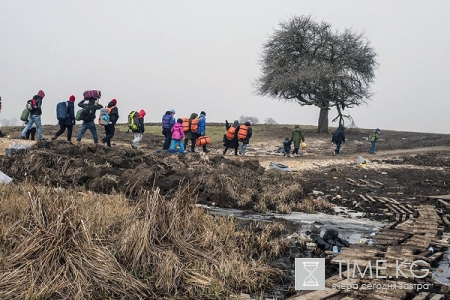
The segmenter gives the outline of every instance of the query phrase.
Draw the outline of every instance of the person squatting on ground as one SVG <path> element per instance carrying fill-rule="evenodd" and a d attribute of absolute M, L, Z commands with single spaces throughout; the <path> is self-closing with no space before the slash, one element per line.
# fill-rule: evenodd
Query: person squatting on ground
<path fill-rule="evenodd" d="M 115 125 L 118 119 L 119 119 L 118 108 L 116 107 L 117 103 L 117 99 L 112 99 L 105 108 L 109 109 L 108 110 L 109 118 L 109 124 L 105 125 L 105 136 L 102 140 L 102 143 L 106 144 L 104 145 L 110 147 L 111 147 L 111 142 L 110 142 L 113 137 L 115 133 Z"/>
<path fill-rule="evenodd" d="M 67 141 L 71 142 L 73 127 L 75 123 L 75 112 L 74 108 L 75 96 L 73 95 L 72 94 L 66 104 L 66 119 L 58 121 L 60 128 L 51 139 L 53 141 L 57 139 L 60 135 L 64 133 L 67 128 Z"/>
<path fill-rule="evenodd" d="M 29 120 L 27 124 L 21 133 L 21 137 L 22 139 L 26 139 L 26 135 L 27 131 L 31 128 L 33 124 L 36 124 L 38 136 L 39 140 L 44 140 L 42 133 L 42 128 L 41 117 L 42 111 L 41 107 L 42 105 L 42 101 L 45 96 L 45 93 L 41 90 L 39 90 L 37 94 L 38 95 L 33 96 L 33 100 L 29 100 L 32 104 L 29 109 L 30 111 Z"/>
<path fill-rule="evenodd" d="M 294 155 L 298 156 L 298 151 L 300 147 L 300 143 L 305 141 L 305 139 L 299 125 L 295 125 L 294 129 L 292 133 L 290 141 L 293 142 L 294 146 L 294 150 L 292 153 L 293 157 Z"/>
<path fill-rule="evenodd" d="M 94 143 L 97 144 L 99 143 L 96 128 L 94 121 L 96 118 L 96 111 L 104 107 L 97 102 L 100 101 L 93 98 L 88 99 L 90 100 L 82 99 L 77 105 L 83 109 L 81 116 L 81 120 L 83 120 L 82 127 L 76 138 L 78 144 L 80 143 L 83 136 L 85 132 L 89 129 L 93 137 Z"/>
<path fill-rule="evenodd" d="M 372 146 L 371 147 L 368 152 L 371 154 L 375 154 L 376 148 L 376 143 L 379 138 L 380 129 L 378 128 L 377 127 L 373 134 L 370 137 L 370 141 Z"/>
<path fill-rule="evenodd" d="M 283 149 L 284 151 L 283 156 L 287 156 L 289 157 L 291 152 L 291 148 L 292 142 L 289 137 L 286 137 L 284 141 L 283 142 Z"/>
<path fill-rule="evenodd" d="M 238 149 L 239 145 L 238 138 L 238 133 L 240 126 L 239 127 L 239 123 L 236 119 L 231 126 L 226 119 L 226 123 L 225 125 L 226 129 L 226 133 L 224 135 L 224 144 L 225 148 L 223 152 L 223 155 L 225 155 L 228 149 L 231 148 L 235 150 L 235 155 L 238 155 Z"/>
<path fill-rule="evenodd" d="M 131 145 L 133 149 L 137 149 L 141 140 L 142 140 L 143 134 L 145 130 L 144 122 L 144 118 L 146 114 L 146 112 L 142 109 L 141 109 L 138 114 L 137 129 L 132 131 L 134 134 L 134 138 L 132 142 L 131 141 Z"/>
<path fill-rule="evenodd" d="M 201 111 L 199 116 L 198 127 L 198 133 L 197 138 L 200 136 L 206 136 L 206 113 L 203 111 Z M 207 153 L 211 152 L 207 149 L 206 145 L 203 145 L 203 152 Z"/>
<path fill-rule="evenodd" d="M 245 125 L 240 125 L 238 133 L 238 141 L 242 142 L 242 147 L 241 145 L 240 153 L 241 155 L 245 155 L 245 152 L 247 147 L 249 143 L 249 141 L 252 136 L 252 130 L 251 123 L 252 122 L 248 121 L 243 124 Z"/>
<path fill-rule="evenodd" d="M 198 125 L 195 125 L 195 132 L 193 132 L 193 127 L 192 122 L 197 119 L 198 115 L 197 113 L 192 113 L 189 119 L 189 130 L 185 132 L 185 136 L 184 145 L 185 150 L 187 150 L 187 145 L 189 140 L 190 140 L 192 144 L 191 147 L 191 152 L 195 152 L 195 144 L 197 137 L 197 133 Z M 195 121 L 198 122 L 198 121 L 199 120 Z"/>
<path fill-rule="evenodd" d="M 163 134 L 165 138 L 163 146 L 163 150 L 168 150 L 170 146 L 171 142 L 171 138 L 172 134 L 171 130 L 175 123 L 175 119 L 174 117 L 175 113 L 175 109 L 171 109 L 164 114 L 162 118 L 162 134 Z"/>
<path fill-rule="evenodd" d="M 172 128 L 171 131 L 172 134 L 171 139 L 171 144 L 169 150 L 170 153 L 173 153 L 178 152 L 184 154 L 185 149 L 183 144 L 183 140 L 185 137 L 185 135 L 182 123 L 183 123 L 183 119 L 179 118 Z M 179 150 L 174 149 L 177 145 L 179 148 Z"/>
<path fill-rule="evenodd" d="M 333 150 L 332 155 L 334 156 L 339 154 L 341 145 L 343 143 L 345 143 L 345 127 L 341 124 L 340 124 L 337 129 L 337 130 L 332 133 L 332 144 L 336 144 L 336 148 Z"/>

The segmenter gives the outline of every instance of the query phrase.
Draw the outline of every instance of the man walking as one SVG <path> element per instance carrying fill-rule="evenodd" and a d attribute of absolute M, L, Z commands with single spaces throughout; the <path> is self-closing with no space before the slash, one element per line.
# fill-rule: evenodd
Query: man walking
<path fill-rule="evenodd" d="M 27 124 L 21 133 L 21 137 L 22 139 L 26 139 L 26 135 L 27 131 L 31 128 L 33 124 L 36 124 L 38 136 L 39 140 L 44 140 L 42 133 L 42 126 L 41 119 L 42 111 L 41 107 L 42 105 L 42 101 L 45 96 L 45 93 L 41 90 L 39 90 L 37 94 L 38 95 L 33 96 L 33 99 L 32 99 L 27 102 L 27 106 L 30 112 L 29 116 L 29 120 Z"/>

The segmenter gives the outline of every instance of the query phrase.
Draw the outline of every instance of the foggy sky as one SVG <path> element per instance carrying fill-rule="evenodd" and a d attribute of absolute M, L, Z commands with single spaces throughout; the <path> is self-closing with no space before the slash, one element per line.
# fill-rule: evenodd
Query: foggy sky
<path fill-rule="evenodd" d="M 293 1 L 235 0 L 219 1 L 75 0 L 0 0 L 0 92 L 3 104 L 0 119 L 19 118 L 26 102 L 42 88 L 45 92 L 42 120 L 44 124 L 57 124 L 55 109 L 57 103 L 68 99 L 73 93 L 81 101 L 83 90 L 98 89 L 102 91 L 101 103 L 105 104 L 113 98 L 117 99 L 122 124 L 131 110 L 146 109 L 146 121 L 160 121 L 164 112 L 172 108 L 176 110 L 176 117 L 187 117 L 192 112 L 207 111 L 207 123 L 238 119 L 240 115 L 257 116 L 261 121 L 270 117 L 283 124 L 317 125 L 319 109 L 314 107 L 303 107 L 255 95 L 254 81 L 261 75 L 259 61 L 263 44 L 280 24 L 292 16 L 311 15 L 318 22 L 325 21 L 337 30 L 352 29 L 365 35 L 378 55 L 379 66 L 372 89 L 375 94 L 369 104 L 349 110 L 358 127 L 441 133 L 450 133 L 450 103 L 448 97 L 450 77 L 450 0 L 419 1 L 297 0 Z M 331 121 L 337 113 L 330 111 L 330 126 L 337 126 Z"/>

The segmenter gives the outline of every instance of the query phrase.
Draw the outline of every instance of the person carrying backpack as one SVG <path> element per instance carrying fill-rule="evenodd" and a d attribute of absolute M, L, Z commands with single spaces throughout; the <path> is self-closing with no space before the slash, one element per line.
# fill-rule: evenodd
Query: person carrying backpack
<path fill-rule="evenodd" d="M 201 136 L 206 136 L 206 113 L 203 111 L 202 110 L 199 116 L 198 126 L 197 137 L 197 138 Z M 203 145 L 203 152 L 207 153 L 211 152 L 206 148 L 206 145 Z"/>
<path fill-rule="evenodd" d="M 84 99 L 79 102 L 78 106 L 82 108 L 81 116 L 81 120 L 83 120 L 82 127 L 76 138 L 77 144 L 81 143 L 81 140 L 85 132 L 89 129 L 93 137 L 94 143 L 97 144 L 99 143 L 98 138 L 96 127 L 94 121 L 96 118 L 96 111 L 104 107 L 97 102 L 100 100 L 93 98 L 87 99 L 89 100 Z"/>
<path fill-rule="evenodd" d="M 60 128 L 51 139 L 52 141 L 56 140 L 67 128 L 67 139 L 70 143 L 71 141 L 73 129 L 73 125 L 75 124 L 75 113 L 74 108 L 75 96 L 71 95 L 66 103 L 66 118 L 58 121 Z"/>
<path fill-rule="evenodd" d="M 187 149 L 187 145 L 189 140 L 190 140 L 192 144 L 191 147 L 191 152 L 195 152 L 195 142 L 197 138 L 197 134 L 192 131 L 192 121 L 196 119 L 197 119 L 198 115 L 197 113 L 192 113 L 189 119 L 189 130 L 186 132 L 185 133 L 184 148 Z"/>
<path fill-rule="evenodd" d="M 332 133 L 332 144 L 336 144 L 336 148 L 333 150 L 332 155 L 334 156 L 339 154 L 341 143 L 345 143 L 345 127 L 341 124 L 340 124 L 337 129 L 337 130 Z"/>
<path fill-rule="evenodd" d="M 300 143 L 305 141 L 305 139 L 299 125 L 295 125 L 293 132 L 292 132 L 290 141 L 293 142 L 294 146 L 294 149 L 292 153 L 292 156 L 298 156 L 298 151 L 300 147 Z"/>
<path fill-rule="evenodd" d="M 27 102 L 27 106 L 30 112 L 29 113 L 29 120 L 27 124 L 21 133 L 21 137 L 22 139 L 26 139 L 26 135 L 27 131 L 31 128 L 33 124 L 36 124 L 37 131 L 39 140 L 46 140 L 43 138 L 42 131 L 42 126 L 41 119 L 42 111 L 41 107 L 42 105 L 42 101 L 45 96 L 45 93 L 41 90 L 39 90 L 37 94 L 38 95 L 33 96 L 33 98 Z"/>
<path fill-rule="evenodd" d="M 238 140 L 242 142 L 242 147 L 241 145 L 240 153 L 241 155 L 245 155 L 245 152 L 247 147 L 249 143 L 249 141 L 252 136 L 252 131 L 251 122 L 249 121 L 247 121 L 243 124 L 245 125 L 241 125 L 238 132 Z"/>
<path fill-rule="evenodd" d="M 108 109 L 109 119 L 109 123 L 103 127 L 105 127 L 105 137 L 101 140 L 103 141 L 101 142 L 105 144 L 105 146 L 111 147 L 111 143 L 110 142 L 115 133 L 115 125 L 118 119 L 119 119 L 118 108 L 116 107 L 117 101 L 116 99 L 112 99 L 108 104 L 106 107 Z"/>
<path fill-rule="evenodd" d="M 375 154 L 376 148 L 376 143 L 379 138 L 380 129 L 378 128 L 377 127 L 373 134 L 370 137 L 370 141 L 372 146 L 371 147 L 368 152 L 371 154 Z"/>
<path fill-rule="evenodd" d="M 132 131 L 134 134 L 134 138 L 132 142 L 131 141 L 131 145 L 133 149 L 137 149 L 139 145 L 139 143 L 142 139 L 144 131 L 145 131 L 144 122 L 144 118 L 146 114 L 146 112 L 142 109 L 141 109 L 138 114 L 137 117 L 137 124 L 136 129 L 132 129 Z"/>
<path fill-rule="evenodd" d="M 225 126 L 227 131 L 226 132 L 224 136 L 224 144 L 225 148 L 223 152 L 224 156 L 229 148 L 234 148 L 235 152 L 235 155 L 238 155 L 238 149 L 239 145 L 238 138 L 238 132 L 240 127 L 239 122 L 240 121 L 235 120 L 232 125 L 229 124 L 227 120 L 226 121 Z"/>
<path fill-rule="evenodd" d="M 175 119 L 174 117 L 175 113 L 175 109 L 171 109 L 164 114 L 162 118 L 162 134 L 165 138 L 163 146 L 163 150 L 168 150 L 170 146 L 171 142 L 171 138 L 172 134 L 171 130 L 175 123 Z"/>

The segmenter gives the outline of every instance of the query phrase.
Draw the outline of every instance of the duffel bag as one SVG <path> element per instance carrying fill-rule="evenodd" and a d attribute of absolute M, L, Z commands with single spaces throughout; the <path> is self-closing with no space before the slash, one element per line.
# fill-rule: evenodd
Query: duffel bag
<path fill-rule="evenodd" d="M 204 146 L 210 144 L 211 141 L 209 137 L 205 136 L 201 136 L 196 139 L 196 146 Z"/>
<path fill-rule="evenodd" d="M 97 90 L 88 90 L 83 93 L 84 100 L 88 100 L 92 98 L 96 100 L 101 98 L 101 91 Z"/>

